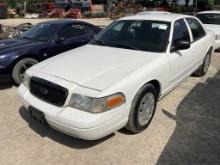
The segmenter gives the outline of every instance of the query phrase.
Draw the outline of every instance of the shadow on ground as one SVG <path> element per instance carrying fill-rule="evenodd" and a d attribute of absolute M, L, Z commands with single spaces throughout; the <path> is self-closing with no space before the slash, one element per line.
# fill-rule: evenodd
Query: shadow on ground
<path fill-rule="evenodd" d="M 37 133 L 42 137 L 47 137 L 57 142 L 72 148 L 80 149 L 84 149 L 92 147 L 99 144 L 115 135 L 113 134 L 101 139 L 92 141 L 88 141 L 79 139 L 73 137 L 62 133 L 54 129 L 44 125 L 42 125 L 38 122 L 31 118 L 31 117 L 28 111 L 23 107 L 22 106 L 19 110 L 20 116 L 28 123 L 30 128 Z"/>
<path fill-rule="evenodd" d="M 13 84 L 14 83 L 8 82 L 10 83 L 0 83 L 0 90 L 2 90 L 12 88 Z"/>
<path fill-rule="evenodd" d="M 220 164 L 220 70 L 214 77 L 209 79 L 204 83 L 200 83 L 193 88 L 190 92 L 179 105 L 175 116 L 171 115 L 168 111 L 162 110 L 166 116 L 176 121 L 176 127 L 173 134 L 166 145 L 157 163 L 158 165 L 163 164 L 210 164 L 214 165 Z"/>

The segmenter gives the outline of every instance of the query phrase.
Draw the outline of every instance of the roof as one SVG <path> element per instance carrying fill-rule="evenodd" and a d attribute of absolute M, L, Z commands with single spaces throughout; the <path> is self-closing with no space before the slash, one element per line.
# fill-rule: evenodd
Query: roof
<path fill-rule="evenodd" d="M 56 19 L 58 20 L 53 20 L 41 22 L 40 24 L 46 23 L 49 24 L 61 24 L 76 23 L 88 23 L 80 20 L 72 19 Z"/>
<path fill-rule="evenodd" d="M 203 11 L 196 14 L 206 14 L 215 13 L 220 14 L 220 11 L 218 10 L 211 10 L 207 11 Z"/>
<path fill-rule="evenodd" d="M 143 12 L 137 13 L 137 15 L 150 14 L 172 14 L 170 12 L 166 11 L 147 11 Z"/>
<path fill-rule="evenodd" d="M 169 14 L 165 13 L 167 14 L 163 13 L 148 13 L 150 14 L 134 15 L 130 16 L 119 19 L 120 20 L 150 20 L 163 21 L 170 22 L 174 21 L 178 19 L 189 17 L 193 17 L 192 16 L 180 14 L 175 14 L 171 13 Z"/>

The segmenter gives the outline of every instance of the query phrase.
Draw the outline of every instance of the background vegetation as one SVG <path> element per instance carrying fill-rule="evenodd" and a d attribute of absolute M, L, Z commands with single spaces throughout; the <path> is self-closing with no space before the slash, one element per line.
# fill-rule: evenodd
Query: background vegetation
<path fill-rule="evenodd" d="M 52 2 L 54 2 L 54 0 L 0 0 L 0 2 L 2 1 L 6 3 L 8 5 L 6 6 L 15 7 L 17 2 L 25 2 L 25 1 L 28 3 L 26 4 L 37 3 L 35 2 L 39 3 Z M 202 1 L 208 5 L 211 6 L 216 5 L 220 5 L 220 0 L 193 0 L 194 4 L 197 3 L 201 2 Z M 138 2 L 147 3 L 145 4 L 152 3 L 154 1 L 163 1 L 161 2 L 166 1 L 166 2 L 169 0 L 135 0 Z M 109 4 L 114 0 L 97 0 L 95 1 L 104 2 L 105 4 Z M 186 5 L 188 8 L 189 1 L 191 0 L 185 0 Z M 173 2 L 177 1 L 178 0 L 173 0 Z"/>
<path fill-rule="evenodd" d="M 17 5 L 15 4 L 19 2 L 24 3 L 25 1 L 28 3 L 26 4 L 37 3 L 42 3 L 49 2 L 53 2 L 54 0 L 4 0 L 4 2 L 8 5 L 6 6 L 14 7 Z"/>

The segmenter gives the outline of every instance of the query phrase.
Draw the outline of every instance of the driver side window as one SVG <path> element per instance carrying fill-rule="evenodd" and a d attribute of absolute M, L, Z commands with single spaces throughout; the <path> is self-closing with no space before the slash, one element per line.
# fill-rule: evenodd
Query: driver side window
<path fill-rule="evenodd" d="M 172 46 L 174 46 L 176 42 L 181 40 L 190 42 L 190 37 L 189 32 L 186 25 L 185 21 L 182 19 L 178 20 L 174 23 L 173 39 Z"/>

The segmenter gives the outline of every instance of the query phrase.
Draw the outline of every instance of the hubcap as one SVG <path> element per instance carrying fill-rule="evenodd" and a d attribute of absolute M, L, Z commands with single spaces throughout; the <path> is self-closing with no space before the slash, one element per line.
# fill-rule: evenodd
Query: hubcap
<path fill-rule="evenodd" d="M 208 72 L 207 71 L 209 67 L 210 61 L 210 56 L 208 56 L 210 55 L 206 56 L 204 64 L 204 72 Z"/>
<path fill-rule="evenodd" d="M 35 62 L 27 62 L 23 64 L 20 68 L 18 74 L 19 74 L 19 78 L 22 80 L 24 76 L 25 71 L 37 63 Z"/>
<path fill-rule="evenodd" d="M 152 117 L 154 111 L 155 105 L 155 96 L 151 93 L 146 93 L 143 98 L 142 98 L 138 108 L 138 123 L 142 126 L 143 126 L 147 125 L 150 120 Z"/>

